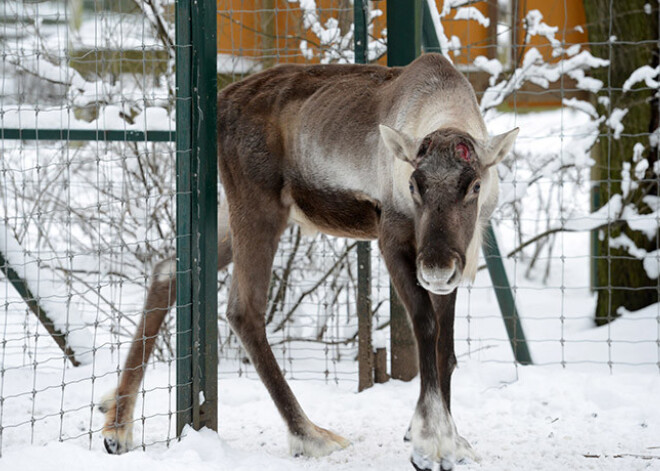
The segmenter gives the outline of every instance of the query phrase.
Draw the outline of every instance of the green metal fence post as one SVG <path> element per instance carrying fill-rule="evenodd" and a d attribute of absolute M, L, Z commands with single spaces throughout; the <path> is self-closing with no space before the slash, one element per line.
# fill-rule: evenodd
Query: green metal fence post
<path fill-rule="evenodd" d="M 533 364 L 532 359 L 527 345 L 525 336 L 515 303 L 513 294 L 502 259 L 493 228 L 491 223 L 489 223 L 486 230 L 486 236 L 482 247 L 491 279 L 513 352 L 516 361 L 524 365 Z"/>
<path fill-rule="evenodd" d="M 190 128 L 192 108 L 191 104 L 192 96 L 191 63 L 192 58 L 190 6 L 190 0 L 179 0 L 176 5 L 176 85 L 177 89 L 176 106 L 176 205 L 177 209 L 176 228 L 177 275 L 176 280 L 177 289 L 176 336 L 176 389 L 177 435 L 180 436 L 184 425 L 192 423 L 192 293 L 189 288 L 191 284 L 191 241 L 192 237 L 191 218 L 192 207 L 191 194 L 191 175 L 192 133 Z"/>
<path fill-rule="evenodd" d="M 422 0 L 387 0 L 387 16 L 388 66 L 404 66 L 413 61 L 421 53 L 421 40 Z M 394 288 L 390 285 L 390 322 L 391 374 L 392 378 L 407 381 L 412 379 L 418 371 L 416 345 L 410 323 L 404 307 L 400 302 Z"/>
<path fill-rule="evenodd" d="M 435 28 L 427 0 L 423 0 L 422 39 L 422 45 L 425 52 L 435 52 L 440 53 L 442 52 L 438 37 Z"/>
<path fill-rule="evenodd" d="M 371 292 L 371 247 L 370 242 L 358 242 L 357 247 L 358 278 L 357 295 L 358 331 L 358 361 L 359 375 L 358 392 L 374 385 L 374 358 L 372 342 L 372 315 Z M 364 0 L 354 0 L 354 48 L 356 64 L 365 64 L 367 60 L 367 32 L 368 2 Z"/>
<path fill-rule="evenodd" d="M 214 0 L 178 0 L 176 9 L 177 47 L 176 63 L 177 93 L 177 350 L 177 432 L 179 436 L 185 424 L 190 424 L 196 429 L 206 426 L 217 431 L 217 168 L 216 151 L 217 147 L 216 126 L 217 107 L 216 40 L 216 5 Z"/>

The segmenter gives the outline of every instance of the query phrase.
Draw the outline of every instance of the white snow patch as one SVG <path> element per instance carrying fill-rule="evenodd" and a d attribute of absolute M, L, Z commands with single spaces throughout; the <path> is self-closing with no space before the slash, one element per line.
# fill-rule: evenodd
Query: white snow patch
<path fill-rule="evenodd" d="M 640 143 L 636 143 L 633 148 L 633 162 L 637 163 L 638 162 L 642 159 L 642 154 L 645 149 L 644 145 Z"/>
<path fill-rule="evenodd" d="M 479 69 L 484 71 L 490 74 L 489 83 L 491 86 L 495 85 L 497 78 L 501 73 L 503 69 L 502 63 L 497 59 L 489 59 L 484 56 L 478 56 L 473 60 L 473 65 Z"/>
<path fill-rule="evenodd" d="M 598 119 L 598 114 L 594 106 L 590 102 L 578 99 L 574 97 L 569 99 L 564 98 L 562 102 L 565 106 L 581 111 L 585 113 L 594 119 Z"/>
<path fill-rule="evenodd" d="M 660 217 L 660 213 L 657 211 L 647 214 L 639 214 L 637 207 L 631 204 L 628 204 L 623 209 L 622 216 L 621 216 L 632 230 L 643 232 L 649 240 L 653 240 L 655 237 L 659 227 Z"/>
<path fill-rule="evenodd" d="M 609 117 L 606 121 L 606 125 L 611 128 L 614 132 L 613 136 L 616 140 L 620 139 L 621 134 L 624 130 L 624 126 L 621 121 L 629 111 L 628 109 L 614 108 L 611 113 Z"/>
<path fill-rule="evenodd" d="M 453 52 L 455 56 L 459 56 L 461 53 L 461 42 L 459 37 L 455 35 L 452 35 L 448 43 L 449 50 Z"/>
<path fill-rule="evenodd" d="M 647 159 L 643 159 L 639 161 L 636 163 L 634 171 L 635 173 L 635 177 L 639 180 L 645 179 L 644 178 L 649 167 L 649 163 Z"/>
<path fill-rule="evenodd" d="M 388 339 L 384 332 L 381 330 L 374 330 L 372 333 L 372 345 L 374 350 L 382 348 L 387 348 L 388 344 L 389 344 Z"/>
<path fill-rule="evenodd" d="M 616 193 L 608 202 L 596 211 L 586 215 L 575 215 L 567 219 L 563 226 L 563 230 L 574 231 L 591 231 L 601 226 L 618 220 L 622 211 L 622 196 Z"/>
<path fill-rule="evenodd" d="M 660 143 L 660 127 L 657 127 L 649 136 L 649 142 L 652 148 L 653 147 L 659 147 Z"/>
<path fill-rule="evenodd" d="M 654 68 L 647 65 L 645 65 L 635 70 L 624 83 L 622 88 L 624 92 L 630 91 L 634 85 L 640 82 L 644 82 L 647 87 L 652 88 L 656 88 L 660 87 L 660 82 L 654 79 L 660 74 L 660 66 Z"/>
<path fill-rule="evenodd" d="M 246 74 L 258 72 L 262 70 L 262 66 L 258 59 L 256 59 L 244 56 L 237 56 L 229 54 L 221 54 L 223 53 L 217 55 L 217 72 L 225 74 Z"/>
<path fill-rule="evenodd" d="M 528 12 L 525 18 L 525 25 L 527 37 L 528 39 L 534 36 L 543 36 L 549 41 L 553 48 L 553 55 L 557 56 L 560 49 L 560 41 L 555 38 L 555 34 L 559 28 L 555 26 L 551 27 L 542 21 L 543 17 L 542 13 L 538 10 L 535 9 Z"/>
<path fill-rule="evenodd" d="M 657 279 L 660 275 L 660 250 L 656 250 L 651 252 L 650 252 L 644 257 L 643 262 L 643 266 L 646 272 L 647 276 L 651 279 Z"/>

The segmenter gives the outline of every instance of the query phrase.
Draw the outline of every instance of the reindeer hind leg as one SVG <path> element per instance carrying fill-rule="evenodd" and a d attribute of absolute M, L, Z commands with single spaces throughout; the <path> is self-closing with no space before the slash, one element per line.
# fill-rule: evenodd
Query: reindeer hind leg
<path fill-rule="evenodd" d="M 244 201 L 237 205 L 248 217 L 232 219 L 233 251 L 234 268 L 227 312 L 227 318 L 249 356 L 256 370 L 289 429 L 289 447 L 292 455 L 323 456 L 347 446 L 348 440 L 315 425 L 308 419 L 285 379 L 267 340 L 265 324 L 265 311 L 273 261 L 280 236 L 286 225 L 289 209 L 269 199 L 256 198 L 257 204 Z"/>
<path fill-rule="evenodd" d="M 99 410 L 105 414 L 105 421 L 102 433 L 106 450 L 111 454 L 121 454 L 129 450 L 132 445 L 133 414 L 139 386 L 144 376 L 144 371 L 149 358 L 153 350 L 156 339 L 163 321 L 176 298 L 176 261 L 172 258 L 159 263 L 154 270 L 153 279 L 148 292 L 143 314 L 131 344 L 120 378 L 118 387 L 105 395 L 99 405 Z"/>

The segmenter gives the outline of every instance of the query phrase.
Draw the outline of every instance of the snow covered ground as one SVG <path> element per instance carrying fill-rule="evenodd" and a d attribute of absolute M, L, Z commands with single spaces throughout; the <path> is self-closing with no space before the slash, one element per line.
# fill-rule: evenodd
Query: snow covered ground
<path fill-rule="evenodd" d="M 660 461 L 649 456 L 660 456 L 660 410 L 657 406 L 660 395 L 660 378 L 657 374 L 623 373 L 613 375 L 565 370 L 555 367 L 524 367 L 468 361 L 462 362 L 454 377 L 453 408 L 459 431 L 469 439 L 482 456 L 481 464 L 461 465 L 459 469 L 517 470 L 596 469 L 660 469 Z M 393 381 L 358 394 L 353 384 L 328 385 L 305 381 L 291 381 L 292 386 L 310 416 L 320 424 L 331 428 L 351 440 L 352 446 L 323 459 L 292 458 L 287 455 L 284 427 L 263 386 L 257 380 L 233 378 L 220 381 L 220 435 L 208 430 L 197 432 L 189 430 L 181 442 L 172 442 L 168 449 L 163 442 L 149 446 L 145 452 L 137 450 L 122 456 L 107 456 L 97 433 L 89 443 L 87 438 L 59 443 L 54 439 L 31 446 L 19 443 L 5 447 L 0 470 L 117 470 L 157 468 L 161 470 L 309 470 L 411 469 L 408 463 L 409 447 L 401 440 L 410 420 L 418 391 L 418 383 Z M 161 439 L 169 419 L 161 416 L 151 424 L 145 434 L 146 441 Z M 167 392 L 162 390 L 151 400 L 167 410 Z M 98 427 L 102 419 L 97 412 L 94 422 Z M 163 371 L 150 371 L 152 377 Z"/>

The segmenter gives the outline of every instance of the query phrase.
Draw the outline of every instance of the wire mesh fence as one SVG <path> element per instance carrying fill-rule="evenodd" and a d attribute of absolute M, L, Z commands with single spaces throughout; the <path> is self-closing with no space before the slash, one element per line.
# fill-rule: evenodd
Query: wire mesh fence
<path fill-rule="evenodd" d="M 0 95 L 2 190 L 2 241 L 4 298 L 0 413 L 2 448 L 28 440 L 39 444 L 52 439 L 89 441 L 100 426 L 93 410 L 101 395 L 117 382 L 121 358 L 125 354 L 144 301 L 145 286 L 154 262 L 173 254 L 175 209 L 174 145 L 166 142 L 149 142 L 140 130 L 173 131 L 174 83 L 171 49 L 153 26 L 153 17 L 138 8 L 142 2 L 18 2 L 4 2 L 0 9 L 2 53 Z M 159 410 L 141 411 L 143 416 L 163 418 L 157 441 L 172 438 L 171 412 L 173 329 L 164 332 L 155 356 L 161 361 L 168 380 L 145 388 L 164 399 Z M 74 351 L 67 359 L 53 339 L 59 339 Z M 25 139 L 7 139 L 12 130 L 26 131 Z M 22 295 L 14 289 L 18 281 L 27 285 L 29 292 Z M 174 13 L 163 10 L 162 16 L 171 26 Z M 41 322 L 34 313 L 39 312 L 47 321 Z M 26 304 L 26 299 L 33 299 L 37 307 Z M 115 132 L 114 136 L 105 135 L 108 128 Z M 28 136 L 34 129 L 39 139 Z"/>
<path fill-rule="evenodd" d="M 1 250 L 5 269 L 0 378 L 0 450 L 19 444 L 71 439 L 96 447 L 104 418 L 95 409 L 104 393 L 115 387 L 142 310 L 153 265 L 175 254 L 176 149 L 170 138 L 175 129 L 174 47 L 174 2 L 6 1 L 0 8 L 0 126 Z M 491 134 L 518 126 L 522 129 L 512 157 L 500 166 L 501 196 L 493 221 L 535 364 L 620 371 L 632 366 L 656 374 L 660 371 L 660 279 L 658 125 L 658 5 L 641 1 L 624 11 L 612 1 L 595 13 L 594 2 L 482 2 L 450 1 L 430 3 L 426 21 L 433 26 L 437 45 L 425 40 L 425 51 L 445 52 L 473 83 Z M 266 316 L 269 339 L 287 379 L 357 383 L 357 262 L 354 242 L 325 236 L 310 237 L 294 226 L 285 232 L 275 261 Z M 351 1 L 218 0 L 218 87 L 280 63 L 353 63 L 353 7 Z M 481 269 L 475 282 L 459 291 L 456 332 L 457 356 L 516 366 L 487 270 Z M 175 321 L 167 317 L 138 397 L 135 444 L 142 447 L 176 438 Z M 219 378 L 258 377 L 224 318 L 231 270 L 218 272 Z M 389 347 L 390 282 L 374 242 L 372 249 L 373 346 Z M 370 2 L 368 60 L 385 65 L 388 16 L 384 2 Z M 68 332 L 73 355 L 63 352 L 25 298 L 35 300 L 59 333 Z M 638 51 L 645 51 L 639 65 L 629 65 L 623 81 L 611 64 Z M 621 19 L 637 15 L 650 27 L 631 40 Z M 72 131 L 94 132 L 98 140 L 77 140 Z M 648 107 L 636 126 L 631 119 L 639 105 Z M 22 296 L 15 281 L 24 279 L 31 292 Z M 108 128 L 121 133 L 108 141 Z M 138 133 L 149 130 L 160 142 Z M 641 293 L 650 293 L 640 305 Z"/>

